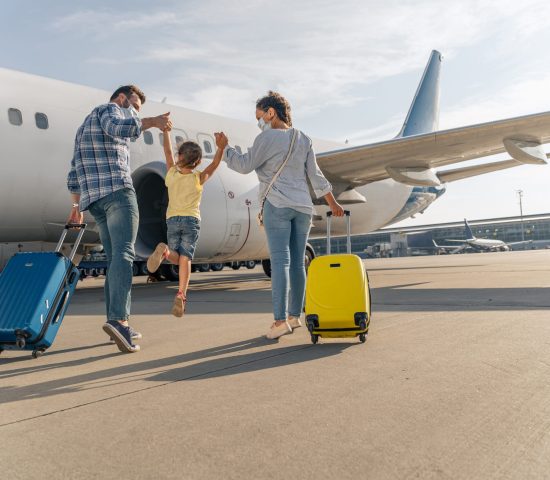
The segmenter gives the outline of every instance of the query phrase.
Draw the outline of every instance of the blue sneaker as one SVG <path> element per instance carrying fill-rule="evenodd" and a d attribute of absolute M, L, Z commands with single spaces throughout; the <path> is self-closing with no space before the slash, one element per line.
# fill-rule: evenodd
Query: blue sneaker
<path fill-rule="evenodd" d="M 139 351 L 140 349 L 139 345 L 135 345 L 132 343 L 132 339 L 129 326 L 125 326 L 121 324 L 117 321 L 109 321 L 103 325 L 103 330 L 114 340 L 118 347 L 121 352 L 133 353 Z"/>
<path fill-rule="evenodd" d="M 138 340 L 142 339 L 142 334 L 139 332 L 135 330 L 130 326 L 128 326 L 128 327 L 130 331 L 130 335 L 132 340 Z"/>
<path fill-rule="evenodd" d="M 142 334 L 139 332 L 135 330 L 129 325 L 128 327 L 130 331 L 130 335 L 132 340 L 141 340 L 142 338 Z M 110 342 L 112 342 L 114 343 L 115 341 L 113 337 L 110 337 Z"/>

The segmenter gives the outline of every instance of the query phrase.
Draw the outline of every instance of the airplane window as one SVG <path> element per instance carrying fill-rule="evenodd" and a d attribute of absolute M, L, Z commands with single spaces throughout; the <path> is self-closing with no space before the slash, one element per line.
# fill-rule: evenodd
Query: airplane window
<path fill-rule="evenodd" d="M 236 147 L 234 147 L 236 151 L 240 154 L 242 154 L 242 150 L 240 146 L 236 145 L 234 146 Z"/>
<path fill-rule="evenodd" d="M 175 138 L 176 142 L 176 146 L 178 147 L 184 142 L 184 138 L 180 136 L 176 136 Z"/>
<path fill-rule="evenodd" d="M 153 143 L 153 136 L 151 132 L 149 131 L 145 131 L 143 134 L 143 136 L 145 144 L 150 145 L 154 144 Z"/>
<path fill-rule="evenodd" d="M 164 143 L 164 137 L 163 133 L 159 133 L 159 140 L 162 146 Z"/>
<path fill-rule="evenodd" d="M 8 116 L 9 122 L 13 125 L 18 126 L 22 125 L 23 121 L 22 120 L 22 114 L 20 110 L 13 108 L 9 108 L 8 111 Z"/>
<path fill-rule="evenodd" d="M 211 154 L 213 150 L 210 142 L 205 140 L 203 143 L 204 149 L 206 154 Z"/>
<path fill-rule="evenodd" d="M 36 126 L 40 129 L 48 129 L 49 125 L 48 118 L 46 114 L 37 112 L 36 114 L 35 112 L 35 120 Z"/>

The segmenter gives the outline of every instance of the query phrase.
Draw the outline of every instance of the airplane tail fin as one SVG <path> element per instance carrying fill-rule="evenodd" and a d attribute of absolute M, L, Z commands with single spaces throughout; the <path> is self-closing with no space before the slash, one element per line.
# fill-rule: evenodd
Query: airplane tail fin
<path fill-rule="evenodd" d="M 431 132 L 438 129 L 439 111 L 439 89 L 440 67 L 442 59 L 440 52 L 433 50 L 418 87 L 403 126 L 397 137 L 403 137 Z"/>
<path fill-rule="evenodd" d="M 475 238 L 471 229 L 466 219 L 464 219 L 465 231 L 466 238 L 470 240 Z"/>

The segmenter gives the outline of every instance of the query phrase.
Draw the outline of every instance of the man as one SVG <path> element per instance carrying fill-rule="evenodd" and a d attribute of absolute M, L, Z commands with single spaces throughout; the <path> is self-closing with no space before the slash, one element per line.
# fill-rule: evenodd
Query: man
<path fill-rule="evenodd" d="M 129 141 L 137 139 L 144 130 L 155 127 L 161 130 L 172 127 L 168 113 L 155 117 L 140 119 L 137 114 L 146 99 L 142 91 L 133 85 L 119 87 L 111 97 L 109 103 L 96 107 L 86 118 L 76 133 L 74 153 L 67 181 L 73 204 L 68 223 L 82 223 L 84 211 L 88 210 L 95 219 L 108 263 L 105 285 L 105 296 L 107 321 L 102 327 L 122 352 L 139 352 L 139 345 L 134 345 L 133 340 L 141 339 L 142 335 L 131 328 L 128 323 L 130 313 L 133 260 L 135 256 L 134 245 L 137 235 L 139 216 L 137 201 L 130 170 Z"/>

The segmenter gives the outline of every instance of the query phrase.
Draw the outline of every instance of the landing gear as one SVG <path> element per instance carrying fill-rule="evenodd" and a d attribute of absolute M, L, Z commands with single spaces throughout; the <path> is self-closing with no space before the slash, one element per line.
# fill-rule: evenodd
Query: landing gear
<path fill-rule="evenodd" d="M 271 266 L 270 259 L 265 259 L 261 261 L 264 272 L 267 276 L 271 278 Z"/>
<path fill-rule="evenodd" d="M 311 334 L 311 340 L 313 344 L 317 344 L 318 343 L 319 335 L 317 334 Z"/>
<path fill-rule="evenodd" d="M 169 264 L 163 264 L 160 269 L 162 274 L 167 280 L 172 281 L 178 281 L 179 277 L 179 268 L 177 265 Z"/>
<path fill-rule="evenodd" d="M 36 359 L 43 355 L 45 351 L 44 349 L 36 349 L 32 351 L 32 357 Z"/>
<path fill-rule="evenodd" d="M 359 334 L 359 339 L 361 343 L 365 343 L 366 339 L 366 334 L 362 333 L 363 334 Z"/>

